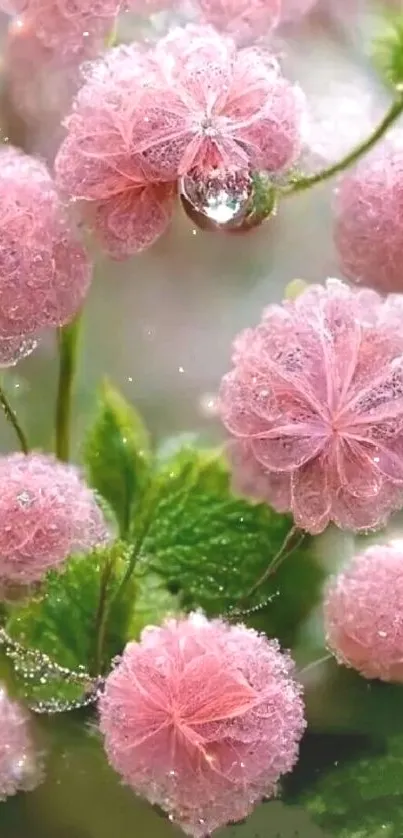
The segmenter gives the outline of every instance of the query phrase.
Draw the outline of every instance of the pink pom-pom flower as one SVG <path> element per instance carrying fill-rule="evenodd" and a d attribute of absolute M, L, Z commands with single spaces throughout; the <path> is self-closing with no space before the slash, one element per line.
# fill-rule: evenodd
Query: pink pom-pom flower
<path fill-rule="evenodd" d="M 60 463 L 51 456 L 33 453 L 28 455 L 14 454 L 0 458 L 0 581 L 25 585 L 40 581 L 49 569 L 59 567 L 71 553 L 87 552 L 109 540 L 110 534 L 103 513 L 97 503 L 93 493 L 84 483 L 78 470 L 73 466 Z"/>
<path fill-rule="evenodd" d="M 54 184 L 46 168 L 41 162 L 10 147 L 6 147 L 0 153 L 0 342 L 33 335 L 43 328 L 60 326 L 69 322 L 80 308 L 88 291 L 92 273 L 90 261 L 84 249 L 69 226 L 64 208 L 60 201 Z"/>
<path fill-rule="evenodd" d="M 324 618 L 327 644 L 340 663 L 355 669 L 367 678 L 403 682 L 403 541 L 397 539 L 388 543 L 369 547 L 363 553 L 356 555 L 346 569 L 329 583 L 324 605 Z"/>
<path fill-rule="evenodd" d="M 335 241 L 343 273 L 349 279 L 384 292 L 403 292 L 403 274 L 401 261 L 403 248 L 403 151 L 390 144 L 374 152 L 362 160 L 355 169 L 345 174 L 342 178 L 336 195 L 335 208 Z"/>
<path fill-rule="evenodd" d="M 325 287 L 312 285 L 294 300 L 267 307 L 259 326 L 244 331 L 235 341 L 232 371 L 223 378 L 220 394 L 220 413 L 225 426 L 235 440 L 230 447 L 234 478 L 234 487 L 267 501 L 280 512 L 291 511 L 298 526 L 313 534 L 322 532 L 331 520 L 342 528 L 356 531 L 383 526 L 390 513 L 403 505 L 403 301 L 397 294 L 384 300 L 373 291 L 351 289 L 338 280 L 328 280 Z"/>
<path fill-rule="evenodd" d="M 206 21 L 210 24 L 233 35 L 237 41 L 244 40 L 270 32 L 278 23 L 282 6 L 281 0 L 196 0 L 196 4 L 200 9 Z"/>
<path fill-rule="evenodd" d="M 104 61 L 96 64 L 76 99 L 73 111 L 66 123 L 68 133 L 58 153 L 55 164 L 58 183 L 72 199 L 86 202 L 95 231 L 99 234 L 107 250 L 114 256 L 130 255 L 152 244 L 168 226 L 172 215 L 177 179 L 188 178 L 209 178 L 213 172 L 245 171 L 248 178 L 250 169 L 262 168 L 276 174 L 290 166 L 298 154 L 300 141 L 301 93 L 283 78 L 274 57 L 258 49 L 236 50 L 234 42 L 208 27 L 190 26 L 173 30 L 147 53 L 137 46 L 119 48 L 110 52 Z"/>
<path fill-rule="evenodd" d="M 95 56 L 102 47 L 108 33 L 112 31 L 114 23 L 122 5 L 121 0 L 0 0 L 0 8 L 5 12 L 17 15 L 22 14 L 25 22 L 32 26 L 37 36 L 44 45 L 53 50 L 57 51 L 59 62 L 74 55 L 78 58 Z"/>
<path fill-rule="evenodd" d="M 31 739 L 29 728 L 29 721 L 25 712 L 19 704 L 9 698 L 4 686 L 0 683 L 0 801 L 4 801 L 8 797 L 13 795 L 20 791 L 31 791 L 42 781 L 42 770 Z"/>
<path fill-rule="evenodd" d="M 289 656 L 281 653 L 277 643 L 241 625 L 232 626 L 220 620 L 208 621 L 203 615 L 196 613 L 181 620 L 169 620 L 160 628 L 148 628 L 143 631 L 140 642 L 128 644 L 119 663 L 107 679 L 104 693 L 100 700 L 100 724 L 109 761 L 135 791 L 162 807 L 189 835 L 200 838 L 229 822 L 244 818 L 258 801 L 275 793 L 279 778 L 293 767 L 297 758 L 299 741 L 305 728 L 304 713 L 300 687 L 293 679 L 293 665 Z"/>

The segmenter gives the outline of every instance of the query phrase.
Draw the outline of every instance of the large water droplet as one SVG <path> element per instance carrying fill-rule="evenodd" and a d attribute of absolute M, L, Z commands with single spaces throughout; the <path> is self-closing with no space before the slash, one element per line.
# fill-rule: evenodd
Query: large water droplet
<path fill-rule="evenodd" d="M 181 196 L 186 208 L 186 204 L 219 227 L 231 226 L 241 223 L 248 209 L 252 192 L 252 180 L 249 171 L 235 168 L 216 168 L 206 172 L 197 169 L 182 178 L 179 185 Z"/>

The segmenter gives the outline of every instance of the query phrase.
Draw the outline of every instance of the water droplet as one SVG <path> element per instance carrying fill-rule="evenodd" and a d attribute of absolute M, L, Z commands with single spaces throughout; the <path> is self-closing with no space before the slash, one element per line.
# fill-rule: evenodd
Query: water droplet
<path fill-rule="evenodd" d="M 34 497 L 31 493 L 26 490 L 25 490 L 17 495 L 17 500 L 19 504 L 22 508 L 28 508 L 32 505 L 34 501 Z"/>
<path fill-rule="evenodd" d="M 38 347 L 38 340 L 33 337 L 22 337 L 4 338 L 0 338 L 0 368 L 15 366 L 19 361 L 28 356 Z"/>
<path fill-rule="evenodd" d="M 252 192 L 252 178 L 247 170 L 230 168 L 222 169 L 215 168 L 207 172 L 196 170 L 184 176 L 180 182 L 180 194 L 185 203 L 189 204 L 191 208 L 221 227 L 231 226 L 241 222 L 247 212 Z"/>

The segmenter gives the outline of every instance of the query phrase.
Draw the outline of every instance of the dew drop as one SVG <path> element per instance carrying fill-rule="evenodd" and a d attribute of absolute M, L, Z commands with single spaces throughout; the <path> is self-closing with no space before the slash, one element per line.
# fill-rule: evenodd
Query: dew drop
<path fill-rule="evenodd" d="M 35 350 L 38 345 L 38 340 L 33 337 L 22 337 L 4 338 L 0 338 L 0 368 L 15 366 L 19 361 L 28 356 Z"/>
<path fill-rule="evenodd" d="M 186 206 L 186 202 L 195 211 L 222 228 L 236 224 L 242 221 L 248 209 L 252 193 L 252 178 L 247 170 L 230 168 L 224 169 L 215 168 L 206 173 L 196 169 L 182 178 L 179 185 L 181 196 Z"/>

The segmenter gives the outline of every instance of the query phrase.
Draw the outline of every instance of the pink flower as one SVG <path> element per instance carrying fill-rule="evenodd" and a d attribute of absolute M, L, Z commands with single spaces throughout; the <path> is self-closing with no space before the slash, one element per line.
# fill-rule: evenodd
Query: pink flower
<path fill-rule="evenodd" d="M 230 32 L 238 40 L 242 40 L 268 33 L 279 21 L 282 0 L 195 0 L 203 14 L 206 21 L 216 27 Z"/>
<path fill-rule="evenodd" d="M 137 46 L 119 48 L 109 53 L 104 62 L 97 63 L 77 97 L 73 111 L 66 123 L 68 133 L 58 153 L 55 164 L 58 183 L 69 196 L 86 202 L 95 229 L 112 255 L 128 255 L 152 244 L 166 229 L 171 218 L 177 179 L 201 171 L 207 176 L 215 170 L 264 168 L 276 173 L 291 165 L 298 153 L 300 142 L 300 93 L 281 77 L 277 64 L 271 56 L 257 49 L 236 51 L 234 43 L 208 28 L 190 27 L 174 30 L 151 51 L 146 52 Z"/>
<path fill-rule="evenodd" d="M 35 788 L 42 779 L 41 767 L 35 754 L 29 731 L 29 721 L 23 709 L 15 702 L 9 698 L 4 687 L 0 684 L 0 801 L 4 801 L 8 797 L 15 794 L 19 791 L 29 791 Z"/>
<path fill-rule="evenodd" d="M 39 454 L 13 454 L 0 459 L 0 518 L 3 524 L 0 530 L 0 580 L 25 585 L 41 580 L 49 569 L 57 567 L 73 552 L 87 552 L 96 546 L 106 542 L 110 536 L 103 514 L 97 504 L 93 493 L 82 480 L 79 472 L 75 467 L 58 462 L 51 456 Z"/>
<path fill-rule="evenodd" d="M 291 511 L 297 525 L 311 533 L 321 533 L 331 520 L 341 527 L 357 531 L 383 526 L 390 513 L 403 505 L 403 301 L 398 295 L 382 300 L 374 291 L 353 291 L 338 280 L 329 280 L 324 287 L 313 285 L 294 300 L 267 307 L 259 326 L 244 331 L 234 342 L 233 371 L 223 378 L 220 394 L 220 413 L 225 426 L 235 440 L 230 446 L 235 487 L 267 501 L 279 511 Z"/>
<path fill-rule="evenodd" d="M 91 280 L 91 266 L 87 254 L 68 225 L 68 221 L 52 180 L 45 166 L 41 162 L 10 147 L 5 147 L 0 153 L 0 340 L 18 339 L 34 334 L 46 326 L 60 326 L 70 321 L 82 305 Z"/>
<path fill-rule="evenodd" d="M 6 12 L 14 14 L 23 14 L 25 21 L 33 27 L 38 38 L 49 48 L 57 50 L 59 60 L 68 55 L 86 56 L 96 55 L 108 34 L 113 28 L 115 20 L 121 8 L 121 0 L 0 0 L 0 8 Z"/>
<path fill-rule="evenodd" d="M 401 256 L 403 248 L 403 152 L 392 145 L 385 145 L 362 160 L 356 168 L 343 176 L 337 193 L 335 205 L 335 241 L 343 273 L 350 279 L 385 292 L 392 291 L 403 292 L 403 274 L 401 264 Z"/>
<path fill-rule="evenodd" d="M 94 65 L 93 71 L 76 98 L 74 109 L 66 124 L 68 134 L 60 149 L 55 163 L 56 175 L 60 185 L 72 198 L 83 202 L 83 211 L 108 252 L 114 257 L 122 258 L 151 245 L 166 229 L 171 221 L 175 191 L 173 183 L 152 183 L 145 176 L 133 135 L 133 124 L 137 118 L 144 86 L 158 71 L 151 57 L 137 45 L 131 47 L 120 47 L 108 53 L 104 61 Z"/>
<path fill-rule="evenodd" d="M 116 669 L 109 675 L 100 703 L 100 722 L 109 761 L 133 789 L 161 807 L 190 835 L 200 838 L 229 822 L 244 818 L 262 797 L 274 795 L 280 775 L 292 770 L 297 758 L 299 741 L 305 728 L 304 713 L 300 687 L 293 680 L 293 664 L 288 655 L 280 653 L 278 644 L 241 625 L 232 626 L 220 620 L 209 621 L 199 613 L 180 620 L 169 620 L 160 628 L 148 628 L 143 632 L 140 642 L 128 644 Z"/>
<path fill-rule="evenodd" d="M 371 546 L 361 554 L 356 555 L 344 572 L 340 573 L 329 585 L 324 605 L 324 616 L 327 644 L 340 663 L 355 669 L 367 678 L 378 678 L 384 681 L 403 681 L 403 541 L 395 540 L 388 544 Z"/>

